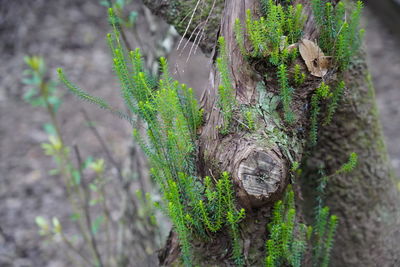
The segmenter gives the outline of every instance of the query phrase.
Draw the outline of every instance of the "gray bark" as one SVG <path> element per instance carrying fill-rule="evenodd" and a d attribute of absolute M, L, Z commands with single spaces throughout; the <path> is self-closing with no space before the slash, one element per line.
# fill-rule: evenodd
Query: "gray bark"
<path fill-rule="evenodd" d="M 333 213 L 338 215 L 340 220 L 336 242 L 333 252 L 333 266 L 398 266 L 400 262 L 400 247 L 398 243 L 400 239 L 400 209 L 399 194 L 384 142 L 375 100 L 374 88 L 365 63 L 361 60 L 347 73 L 346 78 L 347 89 L 340 106 L 334 118 L 333 124 L 320 130 L 318 148 L 313 154 L 313 158 L 308 160 L 309 168 L 313 168 L 323 161 L 327 172 L 334 172 L 352 151 L 359 155 L 359 161 L 356 169 L 349 174 L 336 176 L 327 183 L 327 204 Z M 315 184 L 310 189 L 309 185 L 303 185 L 303 190 L 310 192 Z M 304 194 L 309 200 L 312 194 Z"/>

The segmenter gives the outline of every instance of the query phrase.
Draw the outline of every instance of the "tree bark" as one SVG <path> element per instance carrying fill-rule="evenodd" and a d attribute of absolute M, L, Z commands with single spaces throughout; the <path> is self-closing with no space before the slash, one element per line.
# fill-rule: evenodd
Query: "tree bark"
<path fill-rule="evenodd" d="M 247 266 L 262 266 L 265 256 L 264 245 L 267 235 L 266 226 L 271 216 L 271 210 L 275 201 L 282 198 L 284 190 L 289 182 L 288 171 L 293 161 L 305 162 L 305 173 L 310 172 L 323 161 L 328 174 L 333 171 L 346 161 L 350 152 L 357 152 L 360 159 L 359 164 L 354 172 L 348 175 L 334 176 L 329 182 L 327 189 L 327 202 L 333 213 L 339 216 L 340 222 L 333 254 L 333 266 L 395 266 L 400 260 L 400 246 L 396 245 L 396 241 L 400 240 L 400 221 L 399 196 L 396 188 L 384 145 L 375 104 L 374 90 L 367 74 L 367 68 L 363 60 L 358 60 L 346 74 L 347 88 L 331 125 L 320 130 L 318 149 L 313 150 L 310 158 L 306 147 L 307 133 L 302 129 L 308 129 L 309 121 L 309 112 L 306 108 L 314 91 L 322 79 L 309 77 L 305 85 L 295 89 L 292 106 L 297 116 L 296 124 L 289 126 L 276 125 L 268 115 L 258 122 L 259 127 L 252 134 L 238 127 L 236 132 L 221 136 L 217 127 L 223 125 L 223 119 L 217 103 L 217 91 L 220 79 L 214 63 L 217 56 L 215 45 L 218 35 L 223 35 L 226 41 L 236 98 L 240 105 L 256 105 L 259 97 L 256 85 L 262 81 L 266 84 L 266 91 L 279 95 L 279 88 L 275 73 L 258 62 L 250 62 L 243 58 L 237 45 L 233 31 L 235 18 L 245 21 L 245 11 L 249 9 L 256 14 L 259 9 L 258 0 L 233 0 L 204 1 L 206 5 L 219 6 L 213 12 L 211 29 L 208 36 L 202 40 L 201 47 L 208 53 L 214 48 L 211 57 L 213 63 L 210 70 L 209 83 L 202 98 L 202 103 L 205 113 L 205 122 L 201 129 L 199 141 L 199 156 L 198 171 L 201 176 L 216 176 L 223 171 L 230 172 L 235 185 L 238 206 L 246 208 L 246 218 L 240 225 L 243 253 Z M 227 266 L 231 264 L 227 231 L 223 231 L 210 242 L 194 244 L 196 259 L 204 266 L 208 265 Z M 157 14 L 161 15 L 171 24 L 177 23 L 176 15 L 188 6 L 195 7 L 197 1 L 160 0 L 154 1 L 144 0 L 145 4 Z M 307 217 L 315 195 L 315 180 L 308 176 L 296 190 L 299 198 L 304 198 L 299 209 L 299 221 L 303 215 Z M 177 258 L 179 244 L 175 234 L 172 232 L 160 258 L 160 265 L 171 265 Z M 309 1 L 295 1 L 303 4 L 307 19 L 304 31 L 306 39 L 314 39 L 318 34 L 314 23 Z M 281 135 L 277 136 L 264 130 L 273 125 Z M 335 73 L 331 73 L 325 78 L 331 81 L 336 79 Z M 192 23 L 199 24 L 204 17 L 199 16 L 198 20 L 193 19 Z M 187 35 L 194 30 L 190 26 Z M 180 24 L 182 34 L 186 32 Z M 235 120 L 239 117 L 234 113 L 234 126 Z M 299 59 L 298 63 L 305 65 Z"/>
<path fill-rule="evenodd" d="M 399 194 L 396 179 L 390 165 L 384 142 L 375 100 L 375 94 L 371 79 L 365 62 L 361 59 L 346 75 L 346 81 L 347 89 L 332 124 L 320 130 L 318 148 L 313 153 L 313 157 L 308 160 L 309 169 L 319 165 L 322 159 L 329 174 L 335 171 L 346 159 L 351 152 L 355 152 L 360 156 L 356 169 L 349 174 L 336 176 L 327 184 L 327 204 L 333 213 L 339 216 L 340 222 L 333 254 L 332 266 L 398 266 L 400 262 L 400 223 Z M 310 192 L 315 185 L 310 186 L 303 183 L 303 190 Z M 304 193 L 309 202 L 311 194 Z"/>

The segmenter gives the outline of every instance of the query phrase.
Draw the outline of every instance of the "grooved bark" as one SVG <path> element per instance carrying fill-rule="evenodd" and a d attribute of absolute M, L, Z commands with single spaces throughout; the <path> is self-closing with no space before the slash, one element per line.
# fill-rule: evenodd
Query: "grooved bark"
<path fill-rule="evenodd" d="M 350 152 L 358 152 L 361 161 L 354 173 L 332 178 L 328 186 L 327 203 L 340 220 L 333 256 L 333 266 L 395 266 L 399 261 L 400 247 L 395 244 L 400 239 L 399 232 L 400 223 L 399 198 L 394 185 L 382 139 L 382 135 L 375 106 L 373 90 L 366 80 L 366 66 L 359 60 L 352 70 L 346 74 L 348 88 L 331 125 L 320 129 L 318 146 L 313 153 L 313 157 L 308 159 L 305 172 L 311 170 L 321 162 L 326 162 L 326 169 L 329 174 L 346 161 Z M 202 127 L 199 142 L 199 159 L 198 170 L 200 175 L 216 176 L 222 171 L 229 171 L 235 184 L 238 205 L 246 209 L 247 217 L 240 227 L 243 251 L 247 266 L 261 266 L 264 259 L 264 243 L 267 236 L 266 228 L 274 201 L 281 198 L 284 189 L 289 181 L 287 175 L 291 160 L 302 161 L 307 137 L 301 129 L 308 129 L 309 113 L 304 107 L 308 104 L 313 91 L 322 80 L 310 77 L 305 85 L 295 90 L 292 107 L 298 117 L 295 124 L 281 129 L 291 140 L 290 145 L 277 141 L 265 133 L 265 128 L 274 122 L 271 118 L 265 117 L 254 132 L 249 133 L 237 127 L 238 131 L 224 136 L 219 133 L 218 129 L 223 123 L 217 100 L 217 89 L 219 85 L 219 75 L 213 63 L 210 70 L 209 82 L 202 99 L 202 105 L 205 111 L 205 123 Z M 258 100 L 257 83 L 263 79 L 268 91 L 278 95 L 279 88 L 273 71 L 259 67 L 257 62 L 250 63 L 242 57 L 236 43 L 233 31 L 234 20 L 238 18 L 244 21 L 246 8 L 255 12 L 259 9 L 257 0 L 226 0 L 223 12 L 212 14 L 216 18 L 221 17 L 220 23 L 216 22 L 213 26 L 220 25 L 219 34 L 225 37 L 236 97 L 239 104 L 256 105 Z M 231 265 L 228 229 L 224 230 L 208 243 L 196 241 L 194 245 L 196 258 L 203 266 L 211 265 L 226 266 Z M 166 0 L 148 1 L 144 1 L 153 10 L 159 8 L 158 13 L 164 16 L 171 23 L 177 22 L 171 16 L 186 1 Z M 299 210 L 307 213 L 315 193 L 315 179 L 309 178 L 301 184 L 304 200 Z M 294 1 L 303 4 L 307 19 L 304 31 L 306 39 L 316 38 L 317 33 L 311 12 L 310 0 Z M 165 249 L 161 264 L 171 264 L 177 257 L 176 250 L 179 245 L 176 236 L 172 235 Z M 215 45 L 217 36 L 215 31 L 201 44 L 208 52 Z M 329 73 L 325 79 L 332 81 L 336 79 L 335 73 Z M 263 77 L 265 73 L 274 78 L 268 80 Z M 217 53 L 215 48 L 212 57 L 214 63 Z M 192 9 L 197 1 L 187 1 L 192 3 Z M 234 114 L 234 124 L 238 114 Z"/>

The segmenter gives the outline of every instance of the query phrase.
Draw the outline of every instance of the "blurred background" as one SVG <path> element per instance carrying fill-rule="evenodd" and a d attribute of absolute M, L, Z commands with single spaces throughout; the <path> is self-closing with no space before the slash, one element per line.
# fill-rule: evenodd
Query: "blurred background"
<path fill-rule="evenodd" d="M 70 0 L 0 0 L 0 266 L 89 266 L 95 262 L 104 266 L 154 266 L 157 251 L 165 241 L 170 227 L 169 223 L 154 207 L 153 203 L 159 200 L 156 190 L 149 179 L 146 161 L 132 138 L 132 132 L 130 124 L 95 106 L 84 103 L 68 93 L 63 86 L 51 83 L 57 81 L 56 68 L 62 67 L 72 81 L 92 94 L 103 98 L 114 107 L 124 110 L 124 105 L 119 93 L 119 84 L 112 71 L 110 55 L 105 36 L 111 31 L 107 18 L 107 7 L 112 3 L 118 9 L 127 43 L 132 48 L 140 47 L 145 56 L 145 63 L 150 73 L 157 75 L 159 57 L 164 56 L 169 59 L 171 72 L 179 81 L 186 83 L 200 95 L 207 81 L 209 59 L 191 43 L 185 42 L 177 49 L 180 38 L 172 28 L 153 15 L 137 0 L 130 1 Z M 366 30 L 365 45 L 370 70 L 375 85 L 382 126 L 394 170 L 400 175 L 400 53 L 399 2 L 395 0 L 367 1 L 363 22 Z M 62 146 L 69 149 L 68 156 L 58 154 L 58 160 L 66 160 L 72 167 L 66 170 L 60 170 L 56 155 L 47 149 L 47 156 L 43 150 L 43 144 L 49 144 L 54 151 L 58 140 L 48 138 L 58 133 L 48 123 L 58 124 L 62 138 Z M 49 100 L 56 118 L 55 123 L 45 104 L 37 102 L 30 93 L 31 88 L 45 85 L 52 89 Z M 75 182 L 68 191 L 62 176 L 71 176 Z M 35 73 L 34 62 L 45 65 L 47 69 Z M 42 57 L 44 61 L 30 58 L 27 65 L 23 58 L 34 55 Z"/>

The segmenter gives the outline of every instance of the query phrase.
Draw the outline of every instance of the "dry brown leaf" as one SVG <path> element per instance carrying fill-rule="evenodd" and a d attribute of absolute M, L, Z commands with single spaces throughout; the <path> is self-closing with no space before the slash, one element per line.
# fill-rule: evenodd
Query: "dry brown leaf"
<path fill-rule="evenodd" d="M 308 69 L 312 75 L 318 77 L 322 77 L 326 75 L 330 66 L 330 57 L 326 57 L 323 52 L 318 45 L 311 41 L 303 38 L 299 44 L 299 51 Z"/>
<path fill-rule="evenodd" d="M 294 49 L 298 48 L 298 43 L 296 43 L 289 45 L 287 48 L 288 52 L 292 52 Z"/>

